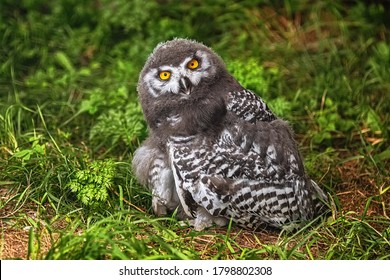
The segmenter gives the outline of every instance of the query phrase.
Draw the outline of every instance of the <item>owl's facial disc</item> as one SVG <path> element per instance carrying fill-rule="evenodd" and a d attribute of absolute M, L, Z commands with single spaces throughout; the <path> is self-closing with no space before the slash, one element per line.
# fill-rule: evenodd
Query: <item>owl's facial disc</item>
<path fill-rule="evenodd" d="M 198 86 L 202 79 L 210 76 L 215 73 L 208 55 L 204 51 L 198 50 L 192 55 L 186 58 L 178 65 L 163 65 L 157 68 L 152 68 L 144 77 L 144 81 L 148 87 L 152 96 L 157 97 L 163 94 L 171 93 L 172 94 L 180 95 L 180 98 L 188 99 L 194 91 L 195 87 Z"/>

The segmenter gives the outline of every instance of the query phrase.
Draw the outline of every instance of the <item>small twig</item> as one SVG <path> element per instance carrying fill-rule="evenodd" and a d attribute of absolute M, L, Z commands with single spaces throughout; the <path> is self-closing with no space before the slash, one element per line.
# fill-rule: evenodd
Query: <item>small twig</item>
<path fill-rule="evenodd" d="M 129 201 L 124 198 L 122 198 L 123 201 L 130 206 L 143 213 L 147 213 L 145 212 L 147 211 L 135 205 Z M 120 197 L 119 193 L 114 189 L 113 188 L 113 192 L 119 197 Z"/>
<path fill-rule="evenodd" d="M 328 168 L 324 174 L 320 179 L 319 182 L 323 182 L 322 181 L 329 172 L 330 170 L 330 165 L 328 165 Z"/>
<path fill-rule="evenodd" d="M 365 198 L 368 196 L 364 194 L 359 190 L 356 191 L 363 197 Z"/>
<path fill-rule="evenodd" d="M 351 191 L 348 191 L 344 192 L 338 193 L 336 194 L 337 196 L 349 194 L 353 192 Z"/>

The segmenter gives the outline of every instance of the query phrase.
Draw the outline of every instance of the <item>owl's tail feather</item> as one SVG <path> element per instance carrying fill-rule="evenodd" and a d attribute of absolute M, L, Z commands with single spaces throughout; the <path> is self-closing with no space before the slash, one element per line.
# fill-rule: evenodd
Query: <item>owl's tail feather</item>
<path fill-rule="evenodd" d="M 310 180 L 311 185 L 313 188 L 313 195 L 312 197 L 315 202 L 315 211 L 317 215 L 320 215 L 327 211 L 329 208 L 329 200 L 327 196 L 324 191 L 320 188 L 316 182 L 312 180 Z"/>

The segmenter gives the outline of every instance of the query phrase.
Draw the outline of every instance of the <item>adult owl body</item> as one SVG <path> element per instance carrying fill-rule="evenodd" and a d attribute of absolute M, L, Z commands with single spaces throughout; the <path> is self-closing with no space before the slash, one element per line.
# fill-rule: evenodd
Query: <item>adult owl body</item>
<path fill-rule="evenodd" d="M 196 229 L 201 229 L 214 223 L 224 225 L 230 218 L 239 225 L 247 228 L 256 229 L 269 226 L 280 227 L 291 222 L 307 221 L 316 216 L 322 206 L 321 200 L 326 200 L 326 196 L 313 181 L 306 176 L 300 155 L 288 124 L 275 116 L 261 99 L 251 92 L 243 88 L 227 71 L 220 57 L 204 45 L 190 40 L 176 39 L 157 46 L 147 61 L 141 73 L 138 88 L 141 103 L 150 131 L 149 137 L 141 147 L 137 149 L 133 159 L 133 167 L 140 182 L 149 186 L 153 195 L 153 208 L 157 215 L 163 215 L 176 208 L 182 209 L 181 218 L 193 218 L 193 223 Z"/>

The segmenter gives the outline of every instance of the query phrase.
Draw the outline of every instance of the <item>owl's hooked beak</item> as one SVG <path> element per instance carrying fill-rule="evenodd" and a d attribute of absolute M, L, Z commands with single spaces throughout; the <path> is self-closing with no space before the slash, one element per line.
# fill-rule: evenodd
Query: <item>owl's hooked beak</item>
<path fill-rule="evenodd" d="M 185 94 L 187 95 L 190 95 L 192 87 L 192 84 L 189 78 L 187 77 L 183 77 L 179 80 L 180 92 Z"/>

